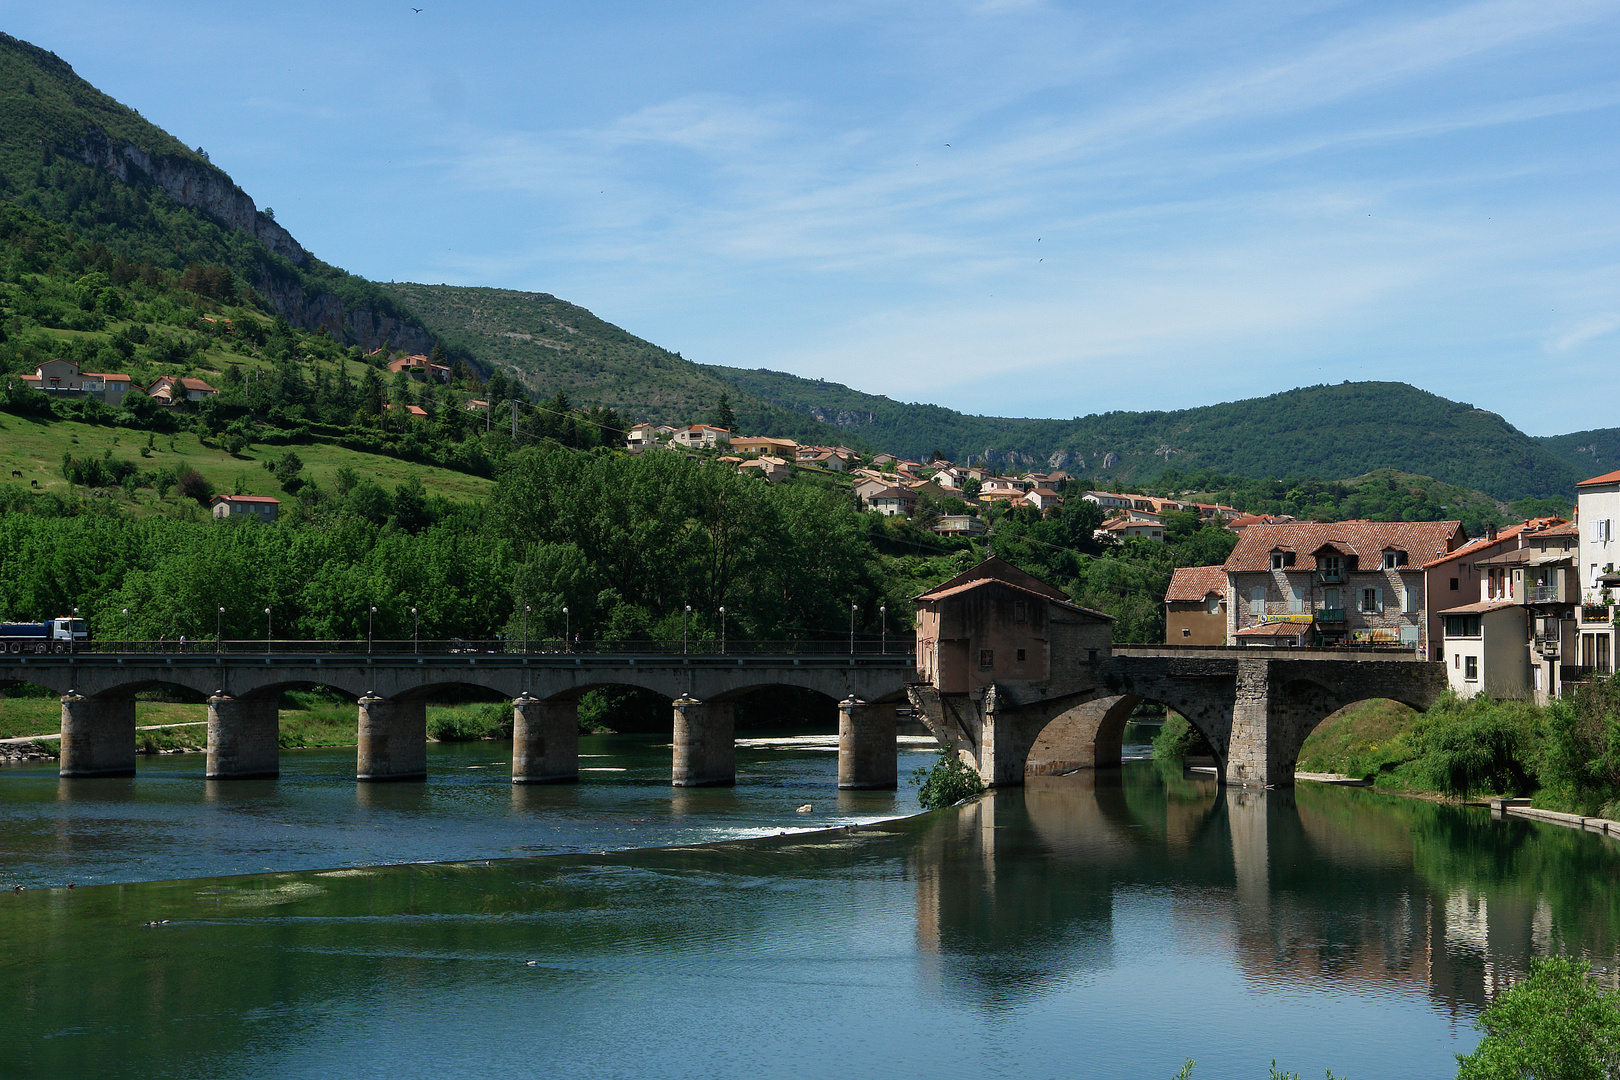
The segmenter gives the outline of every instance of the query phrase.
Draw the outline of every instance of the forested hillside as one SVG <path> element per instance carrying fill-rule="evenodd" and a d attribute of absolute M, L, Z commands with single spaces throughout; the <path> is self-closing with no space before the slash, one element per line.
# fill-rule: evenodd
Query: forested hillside
<path fill-rule="evenodd" d="M 1146 482 L 1168 469 L 1212 471 L 1251 477 L 1314 476 L 1333 481 L 1387 468 L 1426 476 L 1505 499 L 1572 493 L 1578 470 L 1554 449 L 1520 432 L 1500 416 L 1398 383 L 1370 382 L 1307 387 L 1258 398 L 1171 412 L 1109 412 L 1069 420 L 1022 420 L 966 415 L 931 405 L 905 404 L 831 384 L 775 372 L 709 368 L 735 385 L 773 403 L 819 416 L 890 450 L 918 457 L 940 449 L 957 460 L 981 458 L 1006 467 L 1060 467 L 1070 472 L 1126 484 Z"/>
<path fill-rule="evenodd" d="M 403 306 L 415 312 L 440 340 L 477 358 L 485 370 L 504 369 L 532 389 L 564 393 L 576 404 L 613 408 L 629 422 L 694 423 L 708 420 L 722 395 L 727 395 L 740 429 L 748 434 L 791 438 L 812 444 L 864 438 L 824 425 L 803 412 L 766 402 L 676 353 L 647 342 L 579 307 L 548 294 L 486 288 L 393 283 L 385 287 Z"/>
<path fill-rule="evenodd" d="M 1542 438 L 1538 440 L 1549 450 L 1568 462 L 1579 477 L 1583 479 L 1620 470 L 1620 428 L 1604 428 Z"/>

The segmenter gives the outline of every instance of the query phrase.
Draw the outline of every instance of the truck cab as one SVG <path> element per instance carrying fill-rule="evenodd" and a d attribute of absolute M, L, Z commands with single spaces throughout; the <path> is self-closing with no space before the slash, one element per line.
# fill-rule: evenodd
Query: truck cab
<path fill-rule="evenodd" d="M 89 638 L 86 624 L 83 619 L 68 617 L 62 617 L 53 620 L 50 625 L 51 629 L 49 636 L 53 642 L 74 643 L 88 642 Z"/>

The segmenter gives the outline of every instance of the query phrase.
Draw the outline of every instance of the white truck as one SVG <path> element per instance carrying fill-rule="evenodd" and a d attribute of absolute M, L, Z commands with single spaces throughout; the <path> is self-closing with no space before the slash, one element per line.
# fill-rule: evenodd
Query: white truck
<path fill-rule="evenodd" d="M 69 652 L 89 641 L 89 637 L 85 622 L 81 619 L 70 617 L 60 617 L 44 623 L 0 623 L 0 650 L 12 653 Z"/>

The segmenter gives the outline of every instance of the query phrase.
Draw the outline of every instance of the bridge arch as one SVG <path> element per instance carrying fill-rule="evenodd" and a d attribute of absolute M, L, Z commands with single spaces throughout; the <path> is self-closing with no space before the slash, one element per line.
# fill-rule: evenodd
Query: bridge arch
<path fill-rule="evenodd" d="M 1169 693 L 1154 696 L 1144 693 L 1101 696 L 1070 708 L 1037 729 L 1025 759 L 1024 776 L 1054 775 L 1086 768 L 1118 768 L 1122 763 L 1123 733 L 1133 714 L 1143 703 L 1158 704 L 1181 715 L 1207 740 L 1215 755 L 1217 769 L 1224 769 L 1229 722 L 1211 710 L 1207 701 Z"/>

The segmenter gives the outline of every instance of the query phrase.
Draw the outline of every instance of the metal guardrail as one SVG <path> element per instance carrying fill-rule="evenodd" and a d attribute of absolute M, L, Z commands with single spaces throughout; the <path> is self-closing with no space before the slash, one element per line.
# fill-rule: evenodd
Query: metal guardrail
<path fill-rule="evenodd" d="M 716 657 L 790 656 L 891 658 L 900 662 L 915 656 L 910 637 L 887 641 L 799 641 L 670 642 L 637 640 L 570 645 L 559 639 L 333 640 L 179 640 L 135 641 L 101 640 L 74 643 L 54 642 L 41 651 L 24 642 L 23 647 L 5 650 L 20 657 L 44 652 L 51 655 L 186 656 L 354 656 L 424 657 L 529 656 L 538 658 L 659 656 Z"/>
<path fill-rule="evenodd" d="M 1563 601 L 1563 590 L 1559 585 L 1544 586 L 1539 585 L 1527 587 L 1527 601 L 1531 603 L 1558 603 Z"/>

